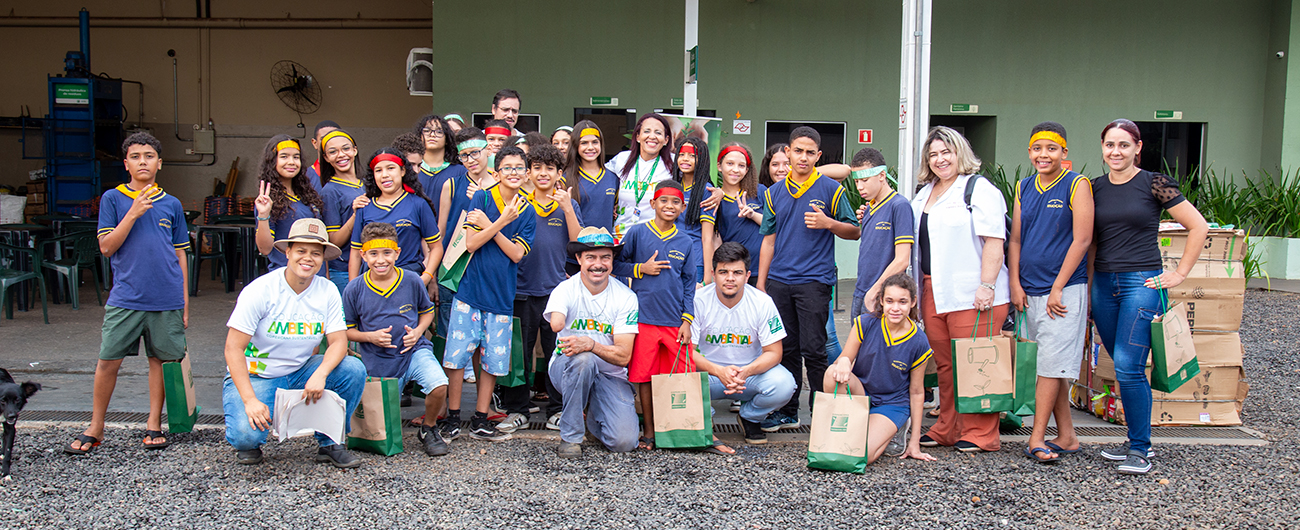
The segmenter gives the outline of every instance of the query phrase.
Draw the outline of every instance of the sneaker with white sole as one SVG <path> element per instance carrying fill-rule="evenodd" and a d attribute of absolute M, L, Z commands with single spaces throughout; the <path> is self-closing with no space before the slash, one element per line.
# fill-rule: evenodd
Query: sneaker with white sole
<path fill-rule="evenodd" d="M 1130 446 L 1127 442 L 1122 445 L 1102 450 L 1100 454 L 1104 459 L 1112 461 L 1121 462 L 1127 461 L 1130 450 Z M 1154 447 L 1149 447 L 1146 453 L 1146 458 L 1149 459 L 1155 456 Z"/>
<path fill-rule="evenodd" d="M 798 418 L 789 416 L 779 412 L 774 412 L 761 422 L 761 430 L 769 433 L 776 432 L 780 430 L 795 429 L 801 426 Z"/>
<path fill-rule="evenodd" d="M 732 400 L 728 410 L 733 413 L 737 413 L 740 409 L 743 401 L 737 400 Z"/>
<path fill-rule="evenodd" d="M 561 430 L 560 423 L 562 413 L 557 412 L 549 417 L 546 423 L 545 428 L 549 430 L 553 430 L 557 431 Z"/>
<path fill-rule="evenodd" d="M 1143 456 L 1142 452 L 1134 450 L 1128 452 L 1124 462 L 1117 467 L 1117 471 L 1122 474 L 1139 475 L 1144 475 L 1150 472 L 1153 467 L 1148 457 Z"/>
<path fill-rule="evenodd" d="M 442 456 L 448 454 L 449 450 L 448 445 L 442 437 L 438 428 L 427 426 L 421 426 L 417 432 L 417 439 L 422 443 L 424 451 L 430 456 Z"/>
<path fill-rule="evenodd" d="M 478 440 L 493 441 L 504 441 L 512 438 L 511 434 L 502 432 L 493 426 L 486 420 L 477 418 L 471 421 L 470 437 Z"/>
<path fill-rule="evenodd" d="M 889 442 L 885 450 L 884 454 L 893 457 L 898 457 L 906 452 L 906 448 L 908 432 L 911 425 L 911 421 L 909 417 L 903 428 L 899 429 Z"/>
<path fill-rule="evenodd" d="M 459 419 L 452 420 L 443 418 L 445 419 L 437 420 L 436 424 L 442 439 L 447 442 L 453 441 L 460 436 L 461 432 Z"/>
<path fill-rule="evenodd" d="M 528 426 L 528 419 L 525 415 L 517 413 L 510 413 L 501 421 L 496 424 L 496 429 L 505 433 L 512 433 L 519 429 Z"/>

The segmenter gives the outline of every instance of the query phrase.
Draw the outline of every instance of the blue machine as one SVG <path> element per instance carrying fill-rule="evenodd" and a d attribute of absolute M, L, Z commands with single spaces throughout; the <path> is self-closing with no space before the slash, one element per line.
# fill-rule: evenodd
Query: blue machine
<path fill-rule="evenodd" d="M 68 51 L 63 74 L 48 77 L 49 112 L 43 121 L 42 129 L 46 178 L 51 212 L 73 212 L 101 194 L 104 183 L 111 187 L 128 180 L 119 148 L 123 139 L 124 106 L 122 100 L 122 81 L 93 75 L 90 64 L 89 13 L 84 8 L 80 12 L 80 51 Z"/>

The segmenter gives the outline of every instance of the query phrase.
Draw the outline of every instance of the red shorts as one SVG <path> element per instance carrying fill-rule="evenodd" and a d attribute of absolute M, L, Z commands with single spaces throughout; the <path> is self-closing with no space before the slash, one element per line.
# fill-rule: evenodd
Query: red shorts
<path fill-rule="evenodd" d="M 631 358 L 628 367 L 628 380 L 632 383 L 649 383 L 653 375 L 666 374 L 672 371 L 675 358 L 680 350 L 681 358 L 678 362 L 677 373 L 696 371 L 690 356 L 692 351 L 691 345 L 680 345 L 677 341 L 679 328 L 675 327 L 650 325 L 641 323 L 638 327 L 638 334 L 635 340 Z"/>

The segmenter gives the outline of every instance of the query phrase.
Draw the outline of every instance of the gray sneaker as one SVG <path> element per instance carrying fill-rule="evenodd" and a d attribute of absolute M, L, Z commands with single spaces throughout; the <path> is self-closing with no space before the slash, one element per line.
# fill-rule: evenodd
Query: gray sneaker
<path fill-rule="evenodd" d="M 911 425 L 911 421 L 909 417 L 903 428 L 899 429 L 887 444 L 884 454 L 891 457 L 898 457 L 902 455 L 906 452 L 907 437 Z"/>
<path fill-rule="evenodd" d="M 557 412 L 549 417 L 545 426 L 546 429 L 558 431 L 561 430 L 560 421 L 562 416 L 562 412 Z"/>
<path fill-rule="evenodd" d="M 582 455 L 582 450 L 580 444 L 561 441 L 557 449 L 558 455 L 562 458 L 580 458 Z"/>
<path fill-rule="evenodd" d="M 424 451 L 430 456 L 442 456 L 448 454 L 449 450 L 448 444 L 443 439 L 437 427 L 421 426 L 417 433 L 417 439 L 422 443 Z"/>
<path fill-rule="evenodd" d="M 1117 467 L 1117 471 L 1122 474 L 1139 475 L 1144 475 L 1150 472 L 1153 466 L 1148 458 L 1143 455 L 1140 451 L 1129 451 L 1124 462 Z"/>
<path fill-rule="evenodd" d="M 519 429 L 528 426 L 528 418 L 522 414 L 516 413 L 510 413 L 501 421 L 496 424 L 496 429 L 504 433 L 512 433 Z"/>
<path fill-rule="evenodd" d="M 334 444 L 329 446 L 320 447 L 315 458 L 316 462 L 329 462 L 337 468 L 354 468 L 361 465 L 361 460 L 358 459 L 341 444 Z"/>
<path fill-rule="evenodd" d="M 238 451 L 236 455 L 238 463 L 244 465 L 255 465 L 260 464 L 263 460 L 263 453 L 260 448 L 254 448 L 254 449 Z"/>
<path fill-rule="evenodd" d="M 1127 461 L 1130 450 L 1130 446 L 1127 442 L 1119 446 L 1103 450 L 1099 453 L 1104 459 L 1112 461 L 1121 462 Z M 1153 447 L 1149 447 L 1146 454 L 1147 459 L 1153 458 L 1155 454 Z"/>

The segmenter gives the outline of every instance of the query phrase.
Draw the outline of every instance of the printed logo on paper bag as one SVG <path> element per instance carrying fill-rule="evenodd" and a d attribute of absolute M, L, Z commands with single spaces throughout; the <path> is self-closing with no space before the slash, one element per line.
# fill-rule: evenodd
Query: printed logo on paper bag
<path fill-rule="evenodd" d="M 849 415 L 845 414 L 832 414 L 830 420 L 830 432 L 839 433 L 847 432 L 849 425 Z"/>
<path fill-rule="evenodd" d="M 671 409 L 685 409 L 687 404 L 687 396 L 685 392 L 681 391 L 675 391 L 670 394 L 671 404 Z"/>

